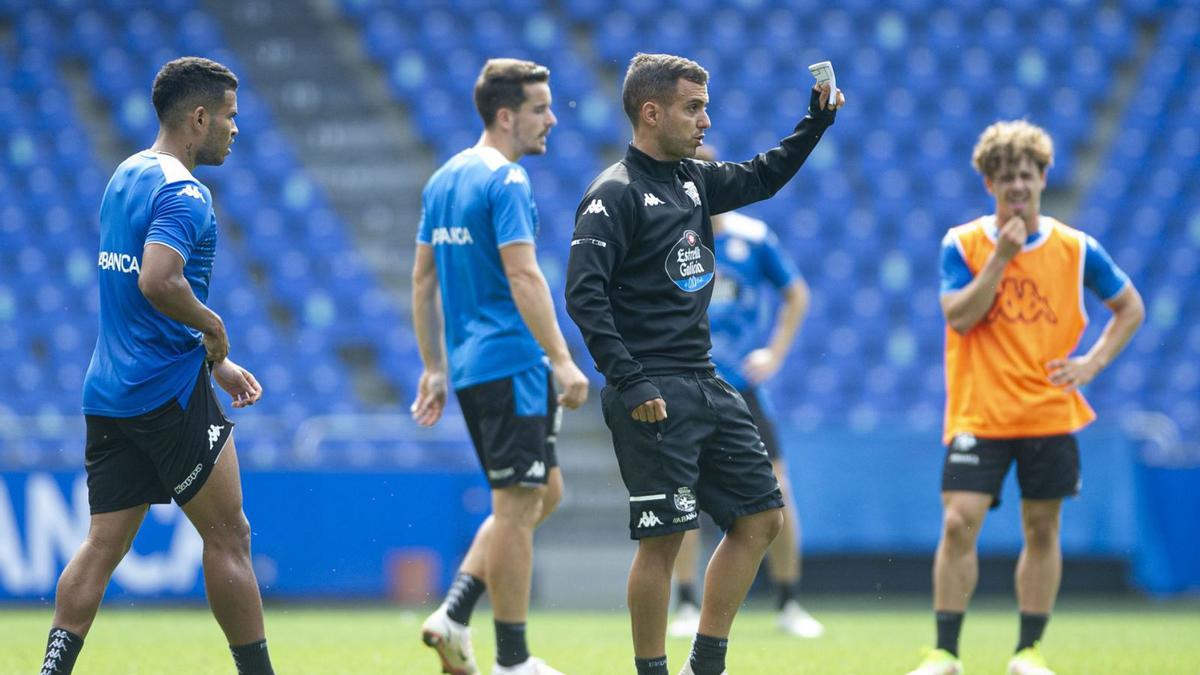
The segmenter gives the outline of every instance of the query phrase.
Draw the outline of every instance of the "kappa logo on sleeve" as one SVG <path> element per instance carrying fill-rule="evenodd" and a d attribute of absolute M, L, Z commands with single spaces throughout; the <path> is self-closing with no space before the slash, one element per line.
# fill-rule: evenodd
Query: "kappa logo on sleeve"
<path fill-rule="evenodd" d="M 200 191 L 197 186 L 188 184 L 175 194 L 181 196 L 187 196 L 198 200 L 205 203 L 207 203 L 203 195 Z"/>
<path fill-rule="evenodd" d="M 516 167 L 511 167 L 504 180 L 504 184 L 519 184 L 527 182 L 524 172 L 520 169 Z"/>
<path fill-rule="evenodd" d="M 584 209 L 584 214 L 598 214 L 602 213 L 607 217 L 611 217 L 603 204 L 601 199 L 597 198 L 592 200 L 590 204 Z"/>

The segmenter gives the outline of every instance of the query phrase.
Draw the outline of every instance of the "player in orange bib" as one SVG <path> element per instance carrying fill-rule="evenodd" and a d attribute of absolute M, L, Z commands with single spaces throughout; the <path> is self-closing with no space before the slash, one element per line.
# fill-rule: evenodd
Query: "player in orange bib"
<path fill-rule="evenodd" d="M 910 675 L 956 675 L 963 672 L 957 645 L 963 617 L 978 577 L 976 541 L 987 510 L 998 506 L 1002 481 L 1015 460 L 1021 492 L 1024 545 L 1017 564 L 1016 591 L 1020 614 L 1020 637 L 1007 671 L 1012 675 L 1052 675 L 1038 647 L 1058 590 L 1062 570 L 1059 527 L 1062 498 L 1078 495 L 1080 480 L 1079 454 L 1074 434 L 1096 416 L 1079 391 L 1120 353 L 1144 319 L 1144 307 L 1137 289 L 1094 238 L 1040 213 L 1040 200 L 1053 154 L 1052 141 L 1043 129 L 1021 120 L 994 123 L 984 131 L 974 149 L 973 163 L 995 201 L 995 213 L 950 229 L 943 241 L 941 261 L 941 305 L 947 322 L 945 356 L 947 399 L 943 440 L 947 447 L 942 479 L 943 527 L 934 565 L 934 600 L 939 644 Z M 1099 338 L 1085 354 L 1071 357 L 1087 324 L 1083 294 L 1085 288 L 1099 296 L 1113 313 Z"/>

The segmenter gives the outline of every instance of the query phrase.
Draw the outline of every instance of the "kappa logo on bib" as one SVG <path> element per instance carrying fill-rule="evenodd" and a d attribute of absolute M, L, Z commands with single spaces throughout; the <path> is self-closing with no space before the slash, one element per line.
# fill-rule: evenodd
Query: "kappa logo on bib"
<path fill-rule="evenodd" d="M 697 233 L 688 229 L 672 248 L 665 262 L 665 270 L 673 282 L 681 289 L 687 292 L 696 292 L 702 289 L 713 280 L 715 268 L 715 256 L 712 250 L 705 246 Z"/>

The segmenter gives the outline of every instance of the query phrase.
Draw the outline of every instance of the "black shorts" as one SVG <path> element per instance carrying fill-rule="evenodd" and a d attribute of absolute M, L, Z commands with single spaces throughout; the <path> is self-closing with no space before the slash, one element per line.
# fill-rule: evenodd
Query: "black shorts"
<path fill-rule="evenodd" d="M 535 486 L 546 485 L 549 470 L 558 465 L 555 449 L 556 438 L 561 422 L 561 414 L 549 366 L 540 364 L 515 375 L 458 389 L 456 393 L 478 457 L 492 488 L 502 488 L 514 485 Z"/>
<path fill-rule="evenodd" d="M 85 460 L 90 509 L 93 514 L 117 511 L 144 504 L 168 503 L 173 499 L 182 506 L 191 500 L 205 483 L 235 426 L 224 414 L 213 389 L 208 364 L 202 364 L 185 409 L 174 399 L 151 412 L 133 417 L 121 418 L 87 415 Z"/>
<path fill-rule="evenodd" d="M 708 371 L 693 374 L 650 376 L 667 405 L 667 419 L 656 424 L 634 421 L 615 388 L 605 387 L 601 395 L 605 420 L 611 431 L 621 475 L 630 496 L 630 532 L 633 539 L 664 535 L 697 528 L 698 508 L 709 514 L 722 529 L 728 530 L 739 517 L 783 506 L 782 495 L 753 419 L 744 400 L 733 387 Z"/>
<path fill-rule="evenodd" d="M 978 438 L 968 433 L 956 435 L 947 447 L 942 480 L 942 491 L 970 491 L 990 494 L 993 498 L 991 508 L 999 507 L 1001 488 L 1012 461 L 1017 463 L 1017 477 L 1023 499 L 1049 500 L 1077 496 L 1081 488 L 1081 468 L 1077 440 L 1072 434 L 1039 437 L 1004 439 Z"/>
<path fill-rule="evenodd" d="M 739 391 L 746 403 L 748 409 L 758 429 L 761 440 L 767 453 L 768 458 L 773 462 L 781 458 L 781 454 L 773 421 L 773 414 L 767 394 L 754 387 L 748 387 Z"/>

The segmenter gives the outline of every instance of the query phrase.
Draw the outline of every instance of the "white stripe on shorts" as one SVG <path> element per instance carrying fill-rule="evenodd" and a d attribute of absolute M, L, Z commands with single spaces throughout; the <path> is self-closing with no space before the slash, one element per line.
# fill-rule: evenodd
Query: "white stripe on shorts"
<path fill-rule="evenodd" d="M 666 500 L 666 494 L 658 494 L 656 495 L 630 496 L 629 502 L 640 502 L 647 501 Z"/>

